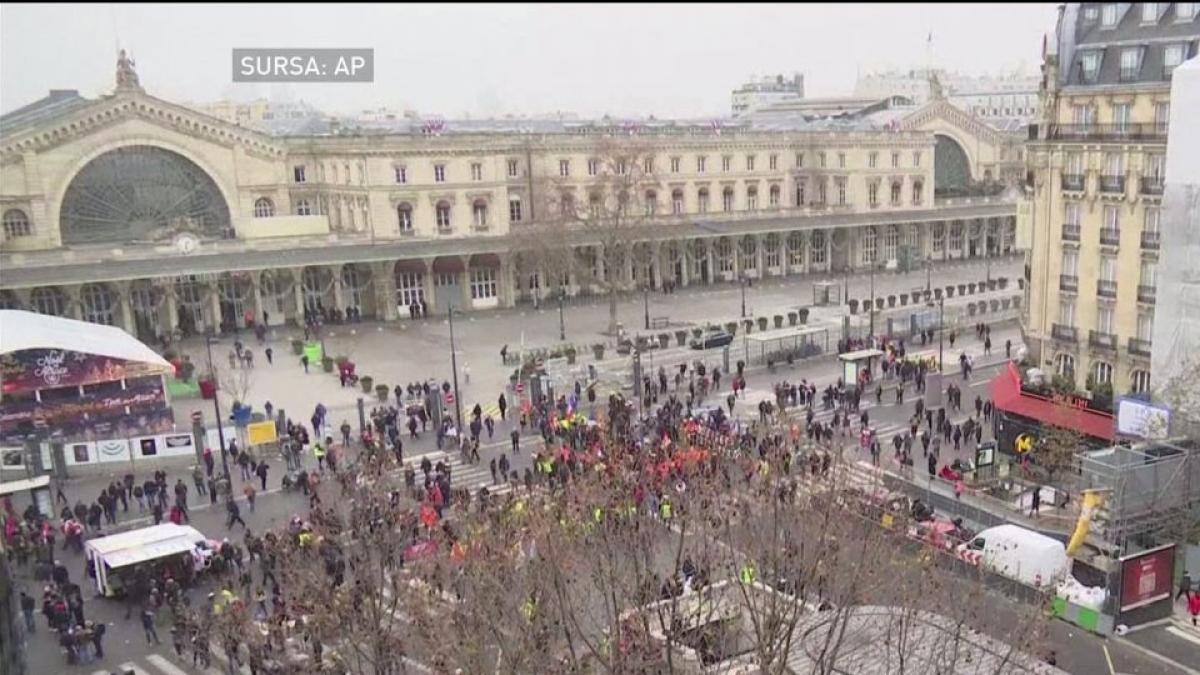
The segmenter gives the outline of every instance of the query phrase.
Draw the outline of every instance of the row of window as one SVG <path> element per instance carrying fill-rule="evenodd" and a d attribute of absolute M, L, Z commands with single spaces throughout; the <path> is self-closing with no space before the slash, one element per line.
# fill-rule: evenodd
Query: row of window
<path fill-rule="evenodd" d="M 1102 27 L 1111 29 L 1117 26 L 1120 15 L 1118 3 L 1106 3 L 1100 8 L 1089 6 L 1084 11 L 1084 18 L 1088 21 L 1094 21 L 1099 17 Z M 1168 3 L 1146 2 L 1141 4 L 1141 10 L 1140 21 L 1141 25 L 1157 24 L 1160 18 L 1160 12 L 1166 9 Z M 1175 2 L 1175 21 L 1190 21 L 1196 16 L 1197 8 L 1197 3 L 1191 2 Z"/>
<path fill-rule="evenodd" d="M 1101 360 L 1093 361 L 1090 375 L 1094 382 L 1101 385 L 1112 384 L 1114 370 L 1112 364 Z M 1150 373 L 1143 369 L 1133 369 L 1130 374 L 1130 392 L 1137 394 L 1148 393 L 1150 389 Z M 1054 359 L 1055 370 L 1058 375 L 1074 379 L 1075 375 L 1075 359 L 1073 355 L 1064 353 L 1057 355 Z"/>
<path fill-rule="evenodd" d="M 1103 211 L 1102 229 L 1115 232 L 1120 230 L 1120 205 L 1106 204 Z M 1066 203 L 1065 207 L 1064 224 L 1077 228 L 1081 226 L 1082 206 L 1080 202 L 1071 201 Z M 1146 207 L 1145 212 L 1142 232 L 1153 233 L 1159 232 L 1161 213 L 1160 209 L 1156 207 Z"/>
<path fill-rule="evenodd" d="M 1125 175 L 1125 155 L 1120 152 L 1106 152 L 1103 158 L 1103 175 L 1107 177 L 1120 177 Z M 1161 182 L 1165 177 L 1165 155 L 1158 153 L 1146 155 L 1144 177 Z M 1066 155 L 1064 165 L 1064 173 L 1074 176 L 1082 176 L 1085 172 L 1084 154 L 1077 152 L 1071 152 Z"/>
<path fill-rule="evenodd" d="M 1097 308 L 1095 330 L 1099 333 L 1107 335 L 1113 335 L 1117 333 L 1115 313 L 1115 308 L 1108 304 L 1099 304 Z M 1151 308 L 1145 308 L 1138 311 L 1136 330 L 1136 339 L 1148 342 L 1152 340 L 1154 313 Z M 1062 296 L 1059 302 L 1059 324 L 1063 326 L 1074 327 L 1076 319 L 1076 300 L 1069 296 Z"/>
<path fill-rule="evenodd" d="M 1118 279 L 1118 261 L 1116 255 L 1102 254 L 1100 258 L 1099 280 L 1105 282 L 1116 283 Z M 1139 286 L 1152 289 L 1157 287 L 1157 261 L 1150 259 L 1142 259 L 1139 278 Z M 1074 249 L 1064 249 L 1062 253 L 1061 274 L 1067 277 L 1078 277 L 1079 269 L 1079 252 Z"/>
<path fill-rule="evenodd" d="M 1109 102 L 1110 124 L 1117 130 L 1128 129 L 1133 122 L 1132 115 L 1132 105 L 1127 102 Z M 1081 126 L 1091 126 L 1098 123 L 1098 107 L 1094 104 L 1074 104 L 1072 108 L 1072 123 Z M 1169 126 L 1170 116 L 1170 102 L 1157 102 L 1154 109 L 1154 121 L 1155 129 L 1161 133 L 1165 133 Z"/>
<path fill-rule="evenodd" d="M 1147 50 L 1151 48 L 1159 48 L 1159 45 L 1138 45 L 1122 47 L 1119 51 L 1119 80 L 1125 82 L 1136 80 L 1141 73 Z M 1080 54 L 1081 74 L 1084 84 L 1097 83 L 1105 52 L 1105 48 L 1084 49 Z M 1167 77 L 1174 69 L 1188 58 L 1190 50 L 1190 43 L 1185 41 L 1162 45 L 1162 77 Z M 1160 74 L 1151 72 L 1151 76 L 1157 79 Z"/>
<path fill-rule="evenodd" d="M 586 161 L 586 172 L 588 176 L 609 174 L 625 175 L 631 168 L 625 161 L 615 160 L 607 167 L 601 159 L 591 158 Z M 395 184 L 409 184 L 410 174 L 407 166 L 397 165 L 393 167 Z M 448 182 L 447 164 L 433 164 L 433 182 L 438 183 Z M 507 163 L 507 176 L 513 179 L 521 176 L 521 162 L 511 158 Z M 572 174 L 571 159 L 559 159 L 558 164 L 558 176 L 569 178 Z M 294 183 L 307 183 L 307 166 L 297 164 L 293 169 Z M 483 181 L 483 163 L 474 162 L 470 164 L 471 181 Z M 708 156 L 698 154 L 695 158 L 695 173 L 706 173 L 708 166 Z M 733 171 L 733 156 L 723 154 L 720 158 L 721 172 Z M 670 157 L 669 164 L 671 173 L 682 173 L 682 157 Z M 655 170 L 654 158 L 644 158 L 642 162 L 642 173 L 653 174 Z M 756 155 L 748 155 L 743 158 L 745 171 L 754 171 L 756 167 Z M 817 152 L 817 168 L 829 168 L 829 158 L 826 152 Z M 847 169 L 847 154 L 839 151 L 836 155 L 836 168 Z M 879 152 L 871 152 L 868 156 L 868 168 L 879 168 Z M 768 156 L 768 170 L 779 170 L 779 155 L 772 154 Z M 901 168 L 901 153 L 893 151 L 890 157 L 890 167 Z M 805 152 L 795 154 L 795 168 L 805 167 Z M 921 151 L 913 151 L 911 167 L 921 167 Z M 349 184 L 349 165 L 345 164 L 346 177 Z M 364 182 L 360 166 L 360 185 Z"/>

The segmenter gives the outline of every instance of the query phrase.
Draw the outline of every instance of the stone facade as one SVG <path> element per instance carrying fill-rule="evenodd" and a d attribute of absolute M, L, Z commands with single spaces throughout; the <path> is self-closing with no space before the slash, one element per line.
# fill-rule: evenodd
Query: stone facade
<path fill-rule="evenodd" d="M 143 338 L 230 328 L 249 317 L 272 324 L 301 321 L 306 308 L 356 309 L 364 318 L 403 319 L 412 300 L 424 299 L 433 312 L 450 303 L 467 309 L 510 305 L 548 295 L 550 283 L 518 264 L 513 241 L 534 221 L 546 180 L 585 193 L 601 179 L 591 171 L 599 139 L 628 131 L 588 124 L 558 133 L 340 133 L 311 136 L 273 136 L 238 126 L 128 88 L 94 101 L 63 102 L 42 112 L 36 103 L 6 116 L 0 147 L 0 199 L 5 215 L 0 304 L 123 326 Z M 1015 205 L 1000 199 L 934 199 L 934 131 L 917 124 L 894 131 L 763 131 L 684 125 L 638 132 L 638 140 L 652 148 L 653 187 L 641 196 L 650 216 L 628 236 L 645 263 L 607 271 L 622 286 L 711 283 L 723 280 L 849 270 L 900 259 L 909 262 L 1008 253 L 1015 244 Z M 209 177 L 215 188 L 207 191 L 162 180 L 182 197 L 146 200 L 144 184 L 76 185 L 84 168 L 116 152 L 132 155 L 118 161 L 154 161 Z M 195 228 L 198 216 L 176 204 L 210 205 L 222 200 L 229 214 L 218 235 Z M 919 121 L 969 134 L 971 126 L 934 112 Z M 77 218 L 114 228 L 81 233 L 63 224 Z M 164 217 L 171 226 L 146 232 L 140 221 Z M 568 293 L 597 292 L 586 283 L 569 279 Z M 146 203 L 165 212 L 148 215 L 126 203 Z M 70 194 L 99 197 L 95 206 Z"/>

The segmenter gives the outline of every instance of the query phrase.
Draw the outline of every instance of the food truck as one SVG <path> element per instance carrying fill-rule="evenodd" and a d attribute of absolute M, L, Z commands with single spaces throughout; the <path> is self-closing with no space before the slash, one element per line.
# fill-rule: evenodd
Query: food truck
<path fill-rule="evenodd" d="M 218 543 L 208 539 L 203 533 L 189 526 L 165 523 L 126 532 L 92 539 L 85 543 L 85 553 L 88 564 L 88 576 L 93 578 L 99 595 L 113 597 L 123 593 L 127 582 L 139 566 L 159 567 L 174 566 L 178 578 L 205 570 L 219 547 Z"/>

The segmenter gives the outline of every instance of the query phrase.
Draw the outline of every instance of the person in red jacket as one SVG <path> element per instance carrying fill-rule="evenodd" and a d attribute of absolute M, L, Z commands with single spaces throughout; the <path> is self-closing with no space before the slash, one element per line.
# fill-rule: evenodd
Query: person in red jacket
<path fill-rule="evenodd" d="M 1188 599 L 1188 610 L 1191 615 L 1193 626 L 1200 625 L 1197 623 L 1200 616 L 1200 592 L 1193 592 Z"/>

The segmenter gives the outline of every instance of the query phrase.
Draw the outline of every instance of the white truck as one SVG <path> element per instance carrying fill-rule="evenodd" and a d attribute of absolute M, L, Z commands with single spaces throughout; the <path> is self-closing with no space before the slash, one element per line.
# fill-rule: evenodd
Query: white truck
<path fill-rule="evenodd" d="M 1070 563 L 1063 542 L 1025 528 L 1009 524 L 984 529 L 971 540 L 958 546 L 958 552 L 974 552 L 980 556 L 980 561 L 984 568 L 1006 577 L 1040 588 L 1055 586 L 1069 575 Z"/>

